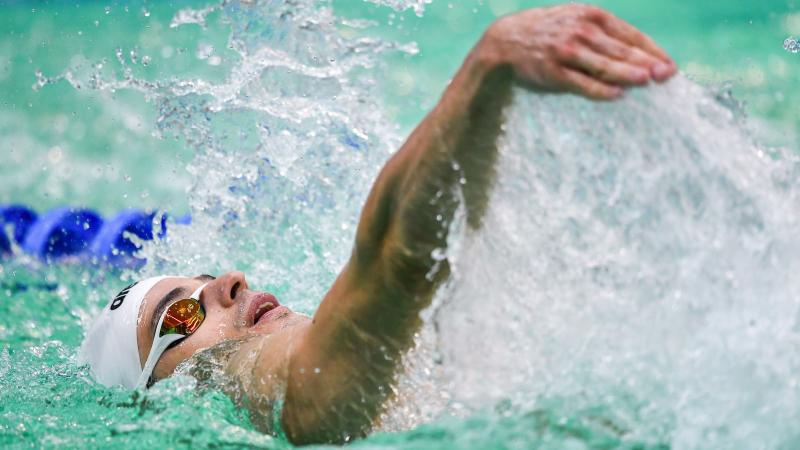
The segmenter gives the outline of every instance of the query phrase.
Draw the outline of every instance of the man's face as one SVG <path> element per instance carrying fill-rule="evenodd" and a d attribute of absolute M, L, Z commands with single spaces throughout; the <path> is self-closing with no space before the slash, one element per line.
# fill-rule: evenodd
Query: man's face
<path fill-rule="evenodd" d="M 169 306 L 180 299 L 187 298 L 200 286 L 207 283 L 200 296 L 200 303 L 205 310 L 205 319 L 194 333 L 163 353 L 153 371 L 153 376 L 157 381 L 172 374 L 177 365 L 190 357 L 198 350 L 210 347 L 225 340 L 247 337 L 253 335 L 266 335 L 311 319 L 293 312 L 285 306 L 280 305 L 272 294 L 261 292 L 250 291 L 243 272 L 229 272 L 217 278 L 207 275 L 201 275 L 193 278 L 183 277 L 167 278 L 160 281 L 146 294 L 140 310 L 137 334 L 140 362 L 143 366 L 148 357 L 159 320 Z"/>

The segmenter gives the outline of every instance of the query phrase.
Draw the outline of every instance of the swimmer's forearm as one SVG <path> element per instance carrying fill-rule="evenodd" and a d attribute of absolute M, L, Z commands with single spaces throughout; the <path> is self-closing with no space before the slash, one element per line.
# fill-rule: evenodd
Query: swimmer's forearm
<path fill-rule="evenodd" d="M 377 201 L 391 203 L 386 209 L 390 216 L 382 247 L 385 257 L 393 259 L 398 283 L 425 292 L 431 290 L 430 283 L 433 268 L 438 264 L 442 269 L 441 277 L 446 276 L 448 267 L 439 264 L 432 254 L 435 249 L 446 249 L 448 230 L 458 206 L 463 202 L 467 223 L 473 229 L 479 228 L 487 205 L 491 186 L 495 176 L 495 164 L 497 157 L 497 140 L 501 132 L 504 107 L 510 102 L 513 77 L 510 67 L 496 64 L 491 54 L 487 55 L 480 43 L 470 54 L 435 108 L 415 130 L 400 150 L 387 165 L 378 183 L 393 179 L 394 192 Z"/>
<path fill-rule="evenodd" d="M 497 153 L 496 142 L 501 130 L 503 109 L 510 99 L 512 77 L 509 70 L 493 63 L 480 55 L 480 44 L 469 56 L 447 89 L 436 108 L 421 122 L 398 152 L 387 163 L 374 185 L 363 210 L 351 259 L 315 315 L 315 334 L 331 337 L 340 333 L 343 322 L 367 336 L 390 340 L 390 347 L 407 348 L 417 328 L 419 311 L 428 305 L 438 282 L 447 274 L 447 264 L 432 256 L 433 250 L 446 248 L 448 227 L 462 197 L 469 225 L 477 229 L 485 210 L 492 181 Z M 346 293 L 347 301 L 337 301 L 341 293 Z"/>
<path fill-rule="evenodd" d="M 348 301 L 346 305 L 321 304 L 318 315 L 335 314 L 347 319 L 368 335 L 386 336 L 405 350 L 417 328 L 419 311 L 428 305 L 437 285 L 448 273 L 447 262 L 433 255 L 437 249 L 445 250 L 449 228 L 459 204 L 463 201 L 469 227 L 478 228 L 486 208 L 495 170 L 498 137 L 501 131 L 503 109 L 510 101 L 513 78 L 509 68 L 497 64 L 482 52 L 480 43 L 471 52 L 436 106 L 412 133 L 402 147 L 388 162 L 377 179 L 363 210 L 357 233 L 355 250 L 345 276 L 353 279 L 352 289 L 365 293 L 361 301 Z"/>

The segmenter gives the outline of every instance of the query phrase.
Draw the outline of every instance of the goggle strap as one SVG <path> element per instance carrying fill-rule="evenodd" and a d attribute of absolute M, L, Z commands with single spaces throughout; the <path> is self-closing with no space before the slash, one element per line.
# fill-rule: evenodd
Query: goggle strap
<path fill-rule="evenodd" d="M 176 334 L 169 334 L 160 337 L 154 342 L 142 372 L 137 383 L 137 389 L 146 387 L 148 381 L 160 357 L 170 344 L 185 337 L 184 335 Z"/>
<path fill-rule="evenodd" d="M 191 298 L 198 301 L 199 303 L 201 293 L 208 283 L 204 283 L 204 284 L 197 288 L 192 294 L 189 298 Z"/>

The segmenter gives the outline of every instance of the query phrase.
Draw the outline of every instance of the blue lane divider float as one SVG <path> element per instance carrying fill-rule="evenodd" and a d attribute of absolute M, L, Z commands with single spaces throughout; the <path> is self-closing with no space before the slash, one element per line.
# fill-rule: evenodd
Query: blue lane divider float
<path fill-rule="evenodd" d="M 30 228 L 22 243 L 22 248 L 25 252 L 39 257 L 49 262 L 68 256 L 82 253 L 97 234 L 103 224 L 103 220 L 99 215 L 88 209 L 73 209 L 69 207 L 60 207 L 51 210 L 41 216 Z"/>
<path fill-rule="evenodd" d="M 4 226 L 9 225 L 13 228 L 13 238 L 18 244 L 22 242 L 30 227 L 38 218 L 37 214 L 29 208 L 19 205 L 11 205 L 4 207 L 0 205 L 0 225 Z"/>
<path fill-rule="evenodd" d="M 10 240 L 6 235 L 6 230 L 10 230 L 13 239 L 17 244 L 21 244 L 27 234 L 30 227 L 38 218 L 37 214 L 33 211 L 21 205 L 9 205 L 7 206 L 0 206 L 0 255 L 6 255 L 11 253 L 12 249 Z"/>
<path fill-rule="evenodd" d="M 155 233 L 153 227 L 155 213 L 132 209 L 127 209 L 106 220 L 92 210 L 83 208 L 57 207 L 38 216 L 33 210 L 21 205 L 0 205 L 0 257 L 7 257 L 12 254 L 13 249 L 12 240 L 26 253 L 33 255 L 46 262 L 55 262 L 69 258 L 121 267 L 139 266 L 144 263 L 143 259 L 135 257 L 135 253 L 140 247 L 129 238 L 133 236 L 145 241 L 166 236 L 166 214 L 161 215 L 160 231 Z M 192 220 L 188 215 L 175 219 L 175 223 L 189 224 Z"/>
<path fill-rule="evenodd" d="M 11 246 L 9 241 L 4 232 L 0 232 L 0 256 L 3 256 L 10 253 L 11 251 Z"/>
<path fill-rule="evenodd" d="M 135 252 L 140 248 L 127 237 L 126 232 L 136 236 L 142 240 L 150 240 L 154 239 L 153 228 L 153 221 L 155 213 L 148 214 L 138 210 L 130 209 L 121 212 L 106 222 L 89 246 L 89 255 L 99 260 L 119 267 L 131 264 Z M 166 215 L 162 215 L 160 238 L 165 235 L 166 225 Z"/>

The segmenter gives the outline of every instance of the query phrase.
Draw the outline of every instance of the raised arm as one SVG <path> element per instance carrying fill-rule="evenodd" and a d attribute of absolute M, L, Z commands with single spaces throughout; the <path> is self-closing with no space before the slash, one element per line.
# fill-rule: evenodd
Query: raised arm
<path fill-rule="evenodd" d="M 323 301 L 311 324 L 299 333 L 289 350 L 286 393 L 282 421 L 289 438 L 295 443 L 340 442 L 367 432 L 389 394 L 402 353 L 408 349 L 420 324 L 419 311 L 428 306 L 438 284 L 449 274 L 447 261 L 437 255 L 446 248 L 448 228 L 462 199 L 470 228 L 479 228 L 494 177 L 498 135 L 502 132 L 503 110 L 508 103 L 513 85 L 519 83 L 539 91 L 572 92 L 594 99 L 611 100 L 621 95 L 624 88 L 667 78 L 675 72 L 675 65 L 652 41 L 629 25 L 597 8 L 573 5 L 521 12 L 495 21 L 467 57 L 439 102 L 382 170 L 362 211 L 352 257 Z"/>

